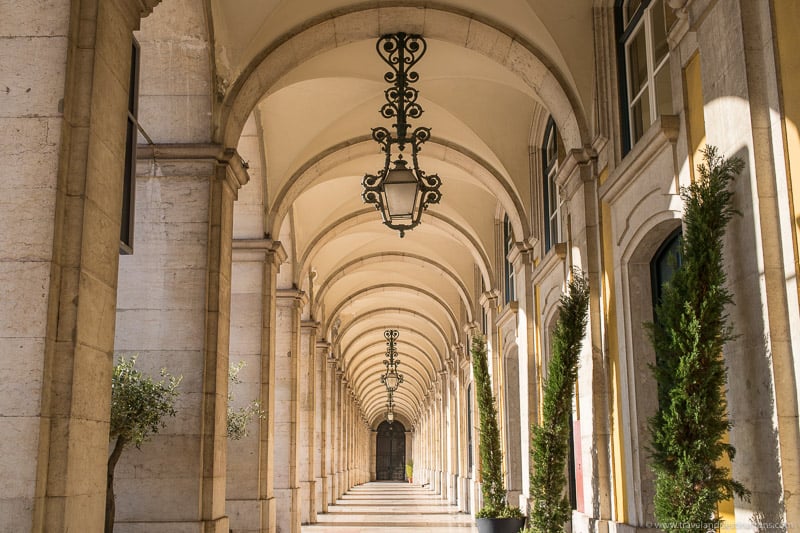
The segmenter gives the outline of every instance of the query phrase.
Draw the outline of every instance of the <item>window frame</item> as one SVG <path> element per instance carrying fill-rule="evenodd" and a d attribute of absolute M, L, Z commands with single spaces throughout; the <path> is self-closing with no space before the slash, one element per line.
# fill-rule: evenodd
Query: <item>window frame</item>
<path fill-rule="evenodd" d="M 563 222 L 561 214 L 564 201 L 557 186 L 556 180 L 559 166 L 559 148 L 558 130 L 552 117 L 549 117 L 542 143 L 543 202 L 544 238 L 544 250 L 546 254 L 557 242 L 563 242 Z M 555 194 L 555 206 L 551 200 L 551 193 Z M 550 147 L 551 140 L 553 144 L 552 157 Z M 553 231 L 552 223 L 555 222 L 556 229 Z"/>
<path fill-rule="evenodd" d="M 141 49 L 136 37 L 132 37 L 130 74 L 129 81 L 128 102 L 126 128 L 126 138 L 125 165 L 123 179 L 119 253 L 123 255 L 133 255 L 134 239 L 136 158 L 139 126 L 138 117 L 139 88 Z"/>
<path fill-rule="evenodd" d="M 615 7 L 615 29 L 617 44 L 617 66 L 620 113 L 620 128 L 623 156 L 629 152 L 659 116 L 658 105 L 658 95 L 656 87 L 656 78 L 665 68 L 669 70 L 670 56 L 669 48 L 661 60 L 655 59 L 655 44 L 653 34 L 653 19 L 654 5 L 660 1 L 664 14 L 665 40 L 671 27 L 667 18 L 668 5 L 662 0 L 642 0 L 629 20 L 626 20 L 626 11 L 630 0 L 617 0 Z M 646 79 L 643 87 L 631 98 L 632 84 L 631 65 L 628 60 L 628 52 L 629 46 L 639 31 L 643 32 L 645 45 Z M 642 131 L 637 139 L 634 129 L 632 108 L 643 98 L 647 93 L 649 121 L 642 120 Z M 671 88 L 668 100 L 672 103 Z"/>
<path fill-rule="evenodd" d="M 508 257 L 514 245 L 514 238 L 510 220 L 508 214 L 504 214 L 503 223 L 504 279 L 504 303 L 508 304 L 516 300 L 516 289 L 514 265 Z"/>

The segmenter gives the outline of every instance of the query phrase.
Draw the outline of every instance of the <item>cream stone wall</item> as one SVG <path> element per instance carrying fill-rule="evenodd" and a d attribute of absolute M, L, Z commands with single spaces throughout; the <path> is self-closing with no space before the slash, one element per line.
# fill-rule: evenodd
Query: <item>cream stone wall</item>
<path fill-rule="evenodd" d="M 751 505 L 737 505 L 735 521 L 747 524 L 755 511 L 763 514 L 768 522 L 779 522 L 784 512 L 797 507 L 783 500 L 791 495 L 791 488 L 784 493 L 780 481 L 783 455 L 775 453 L 781 446 L 781 438 L 796 432 L 796 428 L 780 428 L 775 425 L 776 380 L 791 368 L 792 346 L 787 334 L 790 328 L 786 305 L 786 274 L 781 256 L 791 253 L 782 239 L 778 205 L 781 201 L 774 165 L 776 150 L 782 152 L 781 142 L 770 133 L 772 119 L 779 106 L 774 85 L 765 81 L 775 79 L 770 13 L 767 4 L 729 1 L 706 7 L 701 3 L 692 7 L 691 18 L 706 15 L 697 32 L 698 47 L 701 55 L 707 141 L 717 146 L 724 155 L 741 157 L 745 169 L 734 184 L 734 206 L 743 214 L 731 221 L 726 243 L 728 278 L 735 304 L 730 308 L 730 318 L 738 339 L 726 346 L 726 360 L 729 371 L 729 413 L 733 427 L 730 437 L 732 445 L 748 452 L 737 454 L 732 473 L 753 492 Z M 797 454 L 786 451 L 794 463 Z"/>
<path fill-rule="evenodd" d="M 130 449 L 125 452 L 117 468 L 115 487 L 117 498 L 117 522 L 120 530 L 133 531 L 146 527 L 169 528 L 167 523 L 190 522 L 199 518 L 197 504 L 200 499 L 199 473 L 202 468 L 201 438 L 202 428 L 203 359 L 207 278 L 209 185 L 215 171 L 215 161 L 143 163 L 137 181 L 136 253 L 121 258 L 118 295 L 115 352 L 127 356 L 137 355 L 137 367 L 147 374 L 157 376 L 160 369 L 165 368 L 174 375 L 183 377 L 176 406 L 177 416 L 167 421 L 167 427 L 140 450 Z M 147 526 L 134 526 L 135 522 L 148 522 Z M 172 498 L 163 497 L 167 493 L 173 494 Z"/>
<path fill-rule="evenodd" d="M 0 431 L 5 436 L 0 447 L 0 514 L 8 531 L 26 531 L 33 521 L 39 463 L 38 452 L 41 440 L 40 428 L 47 425 L 43 413 L 45 384 L 43 378 L 48 340 L 48 307 L 51 291 L 57 291 L 58 279 L 52 280 L 60 254 L 53 248 L 57 233 L 54 215 L 57 198 L 59 157 L 64 125 L 63 108 L 70 23 L 69 1 L 49 5 L 43 2 L 33 5 L 4 5 L 0 29 L 0 43 L 9 52 L 0 63 L 0 79 L 4 80 L 0 100 L 0 164 L 4 178 L 0 182 L 0 350 L 4 355 L 0 364 L 0 398 L 3 398 Z M 35 20 L 29 15 L 32 8 L 38 16 Z M 17 231 L 23 224 L 26 231 Z"/>

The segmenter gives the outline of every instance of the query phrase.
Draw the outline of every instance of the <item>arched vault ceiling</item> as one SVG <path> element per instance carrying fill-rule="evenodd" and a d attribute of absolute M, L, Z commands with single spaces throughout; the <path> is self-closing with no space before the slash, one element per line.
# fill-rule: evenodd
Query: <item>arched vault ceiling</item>
<path fill-rule="evenodd" d="M 568 147 L 583 146 L 588 129 L 582 102 L 591 102 L 591 52 L 591 3 L 587 0 L 556 3 L 549 0 L 524 0 L 354 3 L 341 0 L 210 0 L 220 90 L 225 94 L 220 109 L 218 138 L 225 144 L 240 139 L 239 149 L 252 162 L 250 182 L 235 210 L 235 232 L 252 239 L 263 235 L 282 242 L 289 257 L 278 278 L 279 287 L 297 286 L 309 296 L 308 317 L 321 323 L 320 334 L 328 340 L 366 419 L 375 426 L 385 414 L 386 390 L 379 382 L 385 351 L 384 329 L 398 329 L 401 370 L 406 379 L 394 397 L 399 420 L 413 424 L 462 341 L 465 327 L 475 322 L 482 290 L 498 289 L 503 245 L 499 218 L 507 213 L 516 239 L 524 248 L 534 237 L 534 154 L 548 116 L 551 112 Z M 387 85 L 383 77 L 388 68 L 374 50 L 378 34 L 397 31 L 425 34 L 429 48 L 416 67 L 423 115 L 410 124 L 431 128 L 432 137 L 419 154 L 420 168 L 442 178 L 442 200 L 423 215 L 423 223 L 402 238 L 381 224 L 379 214 L 361 201 L 361 178 L 382 168 L 384 157 L 370 135 L 371 127 L 392 125 L 379 115 Z"/>
<path fill-rule="evenodd" d="M 505 29 L 509 34 L 516 35 L 532 43 L 548 58 L 551 63 L 565 73 L 565 77 L 581 96 L 584 106 L 591 101 L 592 85 L 592 2 L 588 0 L 576 0 L 565 2 L 546 0 L 443 0 L 436 2 L 414 0 L 410 1 L 386 1 L 379 4 L 384 8 L 407 6 L 405 17 L 394 12 L 383 21 L 386 31 L 399 31 L 390 25 L 406 19 L 412 31 L 421 32 L 431 21 L 415 17 L 416 6 L 426 6 L 460 13 Z M 329 13 L 354 12 L 376 4 L 349 0 L 210 0 L 215 42 L 216 64 L 221 77 L 232 83 L 263 50 L 272 47 L 283 39 L 329 17 Z M 575 37 L 583 37 L 584 42 Z"/>

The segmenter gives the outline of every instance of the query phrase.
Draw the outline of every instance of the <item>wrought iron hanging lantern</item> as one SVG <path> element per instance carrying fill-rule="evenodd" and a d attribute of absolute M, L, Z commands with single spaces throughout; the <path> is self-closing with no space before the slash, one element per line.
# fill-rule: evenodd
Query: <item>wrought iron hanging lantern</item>
<path fill-rule="evenodd" d="M 373 203 L 380 212 L 384 223 L 389 228 L 399 231 L 401 237 L 420 223 L 422 213 L 430 204 L 439 203 L 441 196 L 440 188 L 441 180 L 436 174 L 427 175 L 419 168 L 418 155 L 422 144 L 430 138 L 430 128 L 419 126 L 410 133 L 411 126 L 406 119 L 418 119 L 424 111 L 418 101 L 418 90 L 411 85 L 419 80 L 419 74 L 412 69 L 425 53 L 427 46 L 424 38 L 418 35 L 409 35 L 401 32 L 382 36 L 378 40 L 376 46 L 379 55 L 392 69 L 384 75 L 385 81 L 391 84 L 385 91 L 386 102 L 379 111 L 384 118 L 395 119 L 394 132 L 384 127 L 372 128 L 372 137 L 380 146 L 385 155 L 384 167 L 374 175 L 366 174 L 362 180 L 363 190 L 362 197 L 365 203 Z M 404 154 L 405 146 L 410 146 L 410 162 Z"/>
<path fill-rule="evenodd" d="M 397 356 L 396 346 L 395 342 L 399 335 L 398 330 L 391 329 L 385 330 L 384 335 L 387 341 L 386 360 L 383 361 L 387 371 L 381 375 L 380 381 L 386 388 L 389 393 L 393 394 L 404 380 L 404 376 L 398 372 L 397 368 L 399 364 Z"/>

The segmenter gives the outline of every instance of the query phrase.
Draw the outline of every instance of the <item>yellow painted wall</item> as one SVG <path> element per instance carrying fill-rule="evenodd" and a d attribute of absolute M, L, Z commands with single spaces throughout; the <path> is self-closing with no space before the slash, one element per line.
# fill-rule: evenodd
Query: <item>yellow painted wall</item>
<path fill-rule="evenodd" d="M 800 2 L 793 0 L 773 0 L 775 27 L 775 33 L 777 40 L 777 51 L 779 86 L 784 114 L 782 118 L 786 159 L 786 168 L 790 193 L 791 214 L 794 221 L 793 232 L 795 270 L 800 272 L 800 261 L 798 251 L 798 233 L 800 233 L 800 221 L 796 212 L 797 207 L 800 203 L 800 131 L 800 61 L 800 32 L 798 32 L 798 21 L 800 21 Z"/>
<path fill-rule="evenodd" d="M 703 110 L 704 105 L 702 89 L 701 63 L 699 54 L 695 54 L 687 64 L 684 70 L 684 84 L 687 113 L 687 131 L 692 181 L 694 179 L 697 165 L 703 161 L 701 151 L 706 143 L 705 124 Z M 735 532 L 735 501 L 731 499 L 718 504 L 718 512 L 721 519 L 726 525 L 725 531 Z M 732 465 L 727 456 L 723 456 L 719 464 L 731 470 Z M 729 436 L 726 432 L 724 439 L 728 443 Z"/>
<path fill-rule="evenodd" d="M 611 423 L 612 471 L 614 520 L 624 523 L 628 521 L 628 489 L 626 479 L 625 451 L 621 424 L 622 412 L 622 396 L 620 388 L 620 380 L 618 336 L 618 327 L 616 317 L 616 302 L 613 261 L 613 240 L 611 230 L 611 214 L 609 205 L 603 201 L 601 208 L 601 216 L 603 260 L 603 296 L 604 304 L 603 315 L 606 321 L 606 333 L 611 376 Z M 609 173 L 606 168 L 599 176 L 599 183 L 603 183 Z"/>
<path fill-rule="evenodd" d="M 700 151 L 704 148 L 706 141 L 704 114 L 704 105 L 702 89 L 701 64 L 699 54 L 695 54 L 689 61 L 684 69 L 684 86 L 686 107 L 689 161 L 691 179 L 694 180 L 697 165 L 703 161 Z"/>

